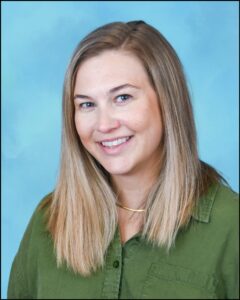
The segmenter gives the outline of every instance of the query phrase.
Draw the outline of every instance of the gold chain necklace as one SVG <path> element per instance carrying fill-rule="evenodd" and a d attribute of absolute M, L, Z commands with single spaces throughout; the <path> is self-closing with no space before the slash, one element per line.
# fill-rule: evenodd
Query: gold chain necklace
<path fill-rule="evenodd" d="M 129 208 L 125 206 L 124 206 L 117 202 L 116 204 L 117 206 L 129 211 L 136 212 L 145 212 L 145 209 L 135 209 Z"/>

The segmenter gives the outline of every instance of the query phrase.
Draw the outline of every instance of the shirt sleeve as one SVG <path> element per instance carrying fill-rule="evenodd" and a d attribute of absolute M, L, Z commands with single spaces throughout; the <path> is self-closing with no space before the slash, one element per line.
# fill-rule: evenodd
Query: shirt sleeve
<path fill-rule="evenodd" d="M 30 299 L 29 295 L 28 297 L 28 292 L 27 281 L 24 275 L 24 268 L 22 267 L 21 260 L 21 256 L 20 258 L 18 253 L 13 262 L 10 274 L 9 282 L 8 287 L 8 299 Z"/>
<path fill-rule="evenodd" d="M 228 241 L 225 254 L 222 260 L 224 261 L 224 273 L 223 271 L 224 277 L 223 282 L 226 287 L 226 299 L 239 299 L 239 226 L 238 228 L 239 220 L 239 195 L 235 194 L 230 201 L 234 203 L 234 209 L 230 215 L 231 225 L 229 228 L 229 232 L 226 238 Z"/>
<path fill-rule="evenodd" d="M 34 260 L 33 258 L 35 254 L 34 251 L 35 246 L 31 241 L 33 233 L 33 229 L 36 216 L 36 211 L 35 211 L 26 229 L 22 239 L 17 253 L 12 264 L 8 285 L 7 298 L 10 299 L 34 299 L 32 281 L 31 283 L 30 278 L 36 270 Z"/>

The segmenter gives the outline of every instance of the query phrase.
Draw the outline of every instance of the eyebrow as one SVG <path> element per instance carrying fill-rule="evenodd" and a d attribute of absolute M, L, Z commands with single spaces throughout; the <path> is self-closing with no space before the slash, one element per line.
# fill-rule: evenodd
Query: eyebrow
<path fill-rule="evenodd" d="M 140 89 L 140 88 L 131 84 L 122 84 L 122 85 L 112 88 L 108 91 L 108 94 L 112 94 L 124 88 L 129 88 Z M 87 99 L 92 98 L 86 95 L 78 94 L 76 94 L 75 96 L 74 94 L 74 99 L 78 98 Z"/>

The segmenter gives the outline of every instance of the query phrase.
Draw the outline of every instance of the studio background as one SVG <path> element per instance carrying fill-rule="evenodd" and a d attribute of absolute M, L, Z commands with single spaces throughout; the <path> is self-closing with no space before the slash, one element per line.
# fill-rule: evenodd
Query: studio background
<path fill-rule="evenodd" d="M 2 37 L 2 174 L 2 262 L 1 266 L 2 282 L 2 299 L 7 298 L 7 286 L 11 265 L 29 220 L 36 206 L 42 198 L 54 188 L 58 172 L 61 135 L 61 100 L 64 75 L 70 58 L 78 42 L 88 33 L 97 27 L 106 23 L 116 21 L 144 20 L 158 29 L 170 42 L 178 54 L 184 66 L 192 98 L 198 135 L 198 142 L 201 159 L 211 164 L 224 176 L 235 191 L 239 192 L 239 140 L 238 121 L 239 104 L 238 100 L 239 62 L 238 5 L 237 1 L 209 2 L 192 1 L 188 2 L 161 1 L 125 2 L 94 1 L 78 2 L 65 1 L 61 2 L 7 2 L 1 3 L 2 11 L 1 25 Z"/>

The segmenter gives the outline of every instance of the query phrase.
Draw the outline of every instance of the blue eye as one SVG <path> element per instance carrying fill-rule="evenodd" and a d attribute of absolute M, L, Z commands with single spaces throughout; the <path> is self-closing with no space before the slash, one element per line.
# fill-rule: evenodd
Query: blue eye
<path fill-rule="evenodd" d="M 85 103 L 80 103 L 79 105 L 81 109 L 89 109 L 95 106 L 96 105 L 92 102 L 83 102 Z"/>
<path fill-rule="evenodd" d="M 116 101 L 119 103 L 123 103 L 127 101 L 131 98 L 131 96 L 127 94 L 124 94 L 120 95 L 116 97 Z"/>

